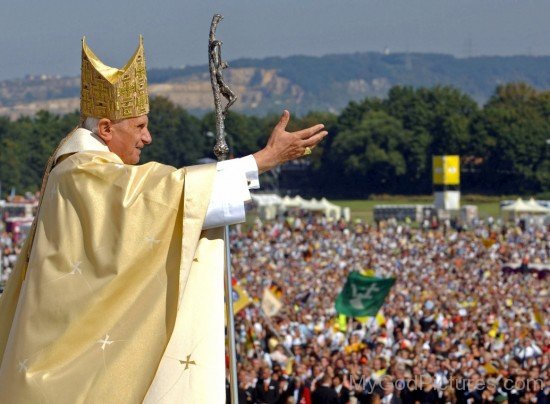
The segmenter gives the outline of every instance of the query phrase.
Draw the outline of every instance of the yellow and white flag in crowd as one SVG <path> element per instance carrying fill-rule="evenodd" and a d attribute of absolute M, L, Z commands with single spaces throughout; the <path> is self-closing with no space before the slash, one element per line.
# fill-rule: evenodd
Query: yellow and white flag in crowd
<path fill-rule="evenodd" d="M 279 312 L 283 305 L 282 303 L 276 296 L 269 288 L 265 288 L 263 294 L 261 305 L 261 307 L 266 316 L 270 317 L 275 315 Z"/>
<path fill-rule="evenodd" d="M 253 301 L 246 291 L 240 284 L 238 280 L 232 277 L 233 308 L 234 315 L 238 313 L 242 310 L 249 305 L 253 303 Z"/>

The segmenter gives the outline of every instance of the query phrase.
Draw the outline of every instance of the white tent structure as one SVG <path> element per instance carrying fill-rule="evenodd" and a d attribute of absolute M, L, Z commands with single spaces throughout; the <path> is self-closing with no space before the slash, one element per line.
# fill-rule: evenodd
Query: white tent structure
<path fill-rule="evenodd" d="M 330 202 L 325 198 L 318 200 L 314 198 L 310 200 L 306 200 L 299 196 L 298 196 L 292 198 L 287 196 L 282 199 L 285 210 L 297 209 L 322 213 L 325 217 L 337 220 L 343 217 L 345 220 L 349 220 L 350 216 L 349 208 L 343 208 Z"/>
<path fill-rule="evenodd" d="M 543 214 L 550 213 L 550 209 L 547 208 L 536 202 L 534 198 L 530 198 L 530 200 L 526 202 L 526 204 L 529 208 L 532 213 L 538 213 Z"/>
<path fill-rule="evenodd" d="M 522 216 L 541 215 L 550 213 L 550 209 L 547 208 L 539 204 L 532 198 L 527 202 L 523 201 L 520 197 L 515 202 L 501 208 L 501 212 L 508 214 L 508 217 L 514 218 Z"/>
<path fill-rule="evenodd" d="M 288 209 L 291 208 L 296 208 L 301 209 L 306 201 L 299 195 L 294 197 L 286 196 L 282 199 L 282 203 L 284 207 Z"/>
<path fill-rule="evenodd" d="M 505 212 L 512 212 L 517 213 L 524 212 L 529 209 L 526 203 L 520 198 L 519 197 L 516 201 L 508 205 L 504 206 L 501 210 Z"/>
<path fill-rule="evenodd" d="M 269 220 L 273 219 L 280 213 L 291 210 L 302 210 L 321 213 L 326 217 L 337 220 L 343 217 L 346 221 L 350 219 L 350 209 L 341 207 L 330 202 L 325 198 L 318 200 L 314 198 L 309 200 L 305 199 L 300 196 L 291 197 L 287 196 L 282 198 L 275 194 L 252 194 L 252 199 L 257 209 L 261 219 Z"/>
<path fill-rule="evenodd" d="M 282 205 L 283 200 L 279 195 L 275 194 L 251 194 L 252 201 L 253 201 L 257 209 L 258 214 L 262 219 L 267 220 L 271 220 L 275 219 Z"/>

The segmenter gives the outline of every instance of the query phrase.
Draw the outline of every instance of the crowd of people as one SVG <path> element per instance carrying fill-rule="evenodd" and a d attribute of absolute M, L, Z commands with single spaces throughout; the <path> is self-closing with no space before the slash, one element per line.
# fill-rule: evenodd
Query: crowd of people
<path fill-rule="evenodd" d="M 27 235 L 31 223 L 32 217 L 21 218 L 24 224 L 16 222 L 14 227 L 14 222 L 8 223 L 9 218 L 13 219 L 20 216 L 25 216 L 24 211 L 27 210 L 34 211 L 33 207 L 37 205 L 37 197 L 31 194 L 27 199 L 20 198 L 25 202 L 20 204 L 20 209 L 19 207 L 10 212 L 6 209 L 0 209 L 0 293 L 11 274 L 14 268 L 23 243 Z M 29 208 L 24 207 L 28 204 Z"/>
<path fill-rule="evenodd" d="M 233 275 L 255 302 L 236 314 L 238 359 L 239 399 L 241 403 L 417 403 L 548 402 L 550 373 L 550 334 L 548 306 L 550 290 L 550 229 L 538 225 L 506 226 L 493 221 L 479 221 L 468 227 L 441 225 L 415 227 L 409 223 L 388 222 L 371 225 L 361 222 L 334 221 L 301 213 L 263 223 L 258 219 L 250 226 L 235 226 L 231 238 Z M 335 310 L 335 300 L 351 270 L 382 278 L 393 277 L 397 280 L 376 318 L 342 319 Z M 1 282 L 5 282 L 11 273 L 21 246 L 7 231 L 0 233 Z M 261 300 L 266 288 L 282 302 L 280 310 L 270 318 L 261 311 Z"/>
<path fill-rule="evenodd" d="M 447 225 L 415 228 L 409 224 L 381 223 L 372 226 L 362 223 L 347 223 L 303 214 L 263 223 L 258 220 L 252 227 L 237 227 L 232 236 L 232 264 L 235 277 L 256 302 L 236 314 L 240 403 L 417 403 L 548 402 L 550 373 L 550 330 L 548 321 L 550 245 L 548 228 L 538 225 L 505 226 L 492 220 L 461 227 Z M 376 318 L 342 320 L 335 311 L 335 300 L 351 270 L 383 278 L 394 277 L 396 282 Z M 266 287 L 278 296 L 283 306 L 275 316 L 268 317 L 261 311 L 261 300 Z"/>
<path fill-rule="evenodd" d="M 20 243 L 16 243 L 13 238 L 11 233 L 4 231 L 0 233 L 0 291 L 2 287 L 8 279 L 15 265 L 21 247 Z"/>

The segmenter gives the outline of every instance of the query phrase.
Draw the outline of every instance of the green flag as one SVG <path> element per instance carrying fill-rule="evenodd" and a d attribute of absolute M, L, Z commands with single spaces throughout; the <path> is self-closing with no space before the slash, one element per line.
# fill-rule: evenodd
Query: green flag
<path fill-rule="evenodd" d="M 391 288 L 395 281 L 395 278 L 383 278 L 367 277 L 357 272 L 351 272 L 342 290 L 336 300 L 336 312 L 354 317 L 375 316 L 382 305 Z"/>

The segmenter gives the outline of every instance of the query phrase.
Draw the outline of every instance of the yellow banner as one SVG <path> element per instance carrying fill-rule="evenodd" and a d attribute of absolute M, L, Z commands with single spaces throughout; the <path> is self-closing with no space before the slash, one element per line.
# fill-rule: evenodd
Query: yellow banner
<path fill-rule="evenodd" d="M 346 315 L 343 314 L 339 314 L 338 319 L 338 325 L 339 331 L 340 331 L 345 333 L 347 330 L 347 319 Z"/>
<path fill-rule="evenodd" d="M 247 292 L 243 289 L 238 281 L 234 280 L 232 285 L 233 293 L 233 308 L 234 314 L 236 314 L 249 305 L 253 303 L 252 299 L 250 297 Z"/>
<path fill-rule="evenodd" d="M 449 155 L 447 156 L 433 156 L 433 185 L 460 185 L 460 159 L 458 155 Z"/>

